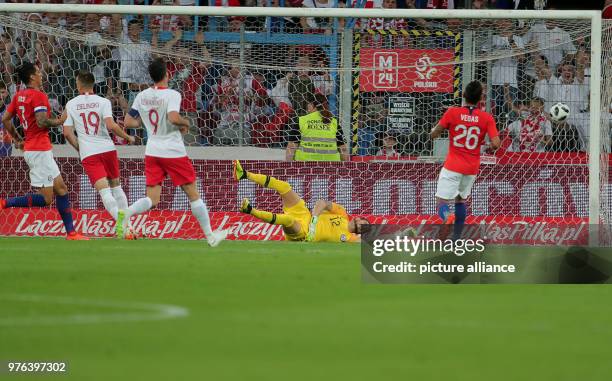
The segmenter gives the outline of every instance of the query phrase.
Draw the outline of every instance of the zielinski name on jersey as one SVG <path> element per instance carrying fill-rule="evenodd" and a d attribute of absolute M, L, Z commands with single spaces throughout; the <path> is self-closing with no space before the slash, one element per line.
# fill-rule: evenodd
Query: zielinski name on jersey
<path fill-rule="evenodd" d="M 95 108 L 99 108 L 100 106 L 98 102 L 93 102 L 95 103 L 91 103 L 77 104 L 76 106 L 76 110 L 82 110 Z"/>

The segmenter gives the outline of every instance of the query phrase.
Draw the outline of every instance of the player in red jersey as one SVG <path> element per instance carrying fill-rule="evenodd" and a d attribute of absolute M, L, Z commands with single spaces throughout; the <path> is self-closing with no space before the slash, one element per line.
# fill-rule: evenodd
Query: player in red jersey
<path fill-rule="evenodd" d="M 61 126 L 65 120 L 61 118 L 52 118 L 47 95 L 41 91 L 42 85 L 42 75 L 38 67 L 29 62 L 25 62 L 16 70 L 19 78 L 27 88 L 17 92 L 13 98 L 2 118 L 3 124 L 15 142 L 15 147 L 24 150 L 24 157 L 29 168 L 29 174 L 32 187 L 37 188 L 39 192 L 23 196 L 4 199 L 0 199 L 0 209 L 16 207 L 43 207 L 51 204 L 55 193 L 56 207 L 64 223 L 68 240 L 85 240 L 89 239 L 74 231 L 73 218 L 67 189 L 53 156 L 51 144 L 48 133 L 50 128 Z M 24 131 L 25 140 L 18 134 L 12 122 L 14 115 L 18 116 Z"/>
<path fill-rule="evenodd" d="M 472 187 L 480 168 L 480 149 L 484 142 L 487 134 L 491 142 L 491 148 L 495 150 L 500 147 L 500 140 L 493 116 L 486 112 L 479 109 L 477 105 L 481 98 L 483 89 L 481 83 L 476 80 L 467 85 L 464 91 L 464 106 L 458 107 L 451 107 L 445 112 L 440 121 L 431 131 L 431 138 L 434 139 L 440 136 L 444 130 L 449 130 L 449 151 L 438 180 L 436 195 L 438 202 L 438 214 L 444 224 L 454 224 L 453 239 L 459 239 L 467 216 L 466 199 L 470 196 Z M 449 203 L 455 201 L 455 214 L 451 215 Z"/>

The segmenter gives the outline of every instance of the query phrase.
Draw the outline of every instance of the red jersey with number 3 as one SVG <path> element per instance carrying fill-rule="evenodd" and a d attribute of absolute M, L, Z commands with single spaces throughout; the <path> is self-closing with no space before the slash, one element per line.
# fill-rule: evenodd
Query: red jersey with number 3
<path fill-rule="evenodd" d="M 51 142 L 49 136 L 49 130 L 43 127 L 39 127 L 36 121 L 35 112 L 46 112 L 49 118 L 51 108 L 46 94 L 38 90 L 30 88 L 26 88 L 17 92 L 6 110 L 14 115 L 17 115 L 24 129 L 25 139 L 24 151 L 47 151 L 52 149 Z"/>
<path fill-rule="evenodd" d="M 444 166 L 448 170 L 466 175 L 474 175 L 478 174 L 480 166 L 480 148 L 484 142 L 487 134 L 491 140 L 499 135 L 492 115 L 475 107 L 470 106 L 468 107 L 450 107 L 444 114 L 439 123 L 442 127 L 449 130 L 449 151 Z"/>

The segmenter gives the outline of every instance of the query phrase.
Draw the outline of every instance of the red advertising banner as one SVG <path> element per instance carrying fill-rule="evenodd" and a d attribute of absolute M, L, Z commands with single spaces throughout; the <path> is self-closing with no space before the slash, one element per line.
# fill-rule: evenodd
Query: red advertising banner
<path fill-rule="evenodd" d="M 417 224 L 436 221 L 436 205 L 435 194 L 437 178 L 441 165 L 414 161 L 310 163 L 259 161 L 246 161 L 242 164 L 247 170 L 267 174 L 289 182 L 294 190 L 303 197 L 310 208 L 319 199 L 331 200 L 343 205 L 349 214 L 363 215 L 378 223 Z M 575 224 L 586 222 L 588 217 L 588 167 L 582 164 L 572 165 L 557 165 L 548 160 L 537 161 L 534 154 L 527 154 L 531 160 L 522 161 L 515 157 L 514 163 L 484 165 L 476 181 L 469 204 L 470 223 L 491 222 L 501 223 L 536 222 Z M 198 176 L 198 185 L 212 214 L 213 227 L 232 228 L 232 239 L 282 239 L 282 230 L 277 226 L 269 226 L 237 211 L 241 198 L 248 197 L 258 208 L 275 212 L 282 212 L 280 197 L 274 191 L 262 188 L 247 180 L 235 181 L 231 177 L 232 161 L 194 160 L 194 167 Z M 136 218 L 133 222 L 137 229 L 151 237 L 164 238 L 203 238 L 202 233 L 191 215 L 188 200 L 181 190 L 173 187 L 168 179 L 164 184 L 161 201 L 156 209 Z M 58 164 L 68 186 L 78 229 L 94 237 L 111 236 L 113 223 L 103 208 L 99 195 L 91 186 L 76 158 L 57 158 Z M 0 235 L 61 235 L 62 224 L 54 206 L 47 208 L 7 209 L 0 211 Z M 30 192 L 27 167 L 22 157 L 2 158 L 3 177 L 0 181 L 0 197 L 14 196 Z M 144 195 L 145 187 L 143 168 L 144 164 L 142 159 L 121 159 L 122 185 L 131 203 Z M 604 206 L 612 204 L 612 186 L 606 185 L 602 198 Z"/>
<path fill-rule="evenodd" d="M 391 92 L 429 92 L 452 93 L 454 89 L 454 64 L 447 64 L 454 62 L 454 51 L 449 49 L 391 49 L 361 48 L 360 53 L 360 66 L 364 68 L 360 76 L 360 90 L 366 92 L 386 91 Z"/>

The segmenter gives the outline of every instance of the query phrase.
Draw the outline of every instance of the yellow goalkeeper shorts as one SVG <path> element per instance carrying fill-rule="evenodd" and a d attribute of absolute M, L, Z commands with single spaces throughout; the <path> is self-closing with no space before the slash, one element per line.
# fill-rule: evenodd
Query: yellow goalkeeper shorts
<path fill-rule="evenodd" d="M 290 207 L 283 207 L 284 213 L 293 216 L 300 225 L 300 231 L 295 234 L 289 234 L 285 233 L 285 239 L 288 241 L 304 241 L 308 233 L 308 230 L 311 219 L 311 214 L 309 210 L 306 206 L 304 200 L 300 200 L 298 203 Z"/>

